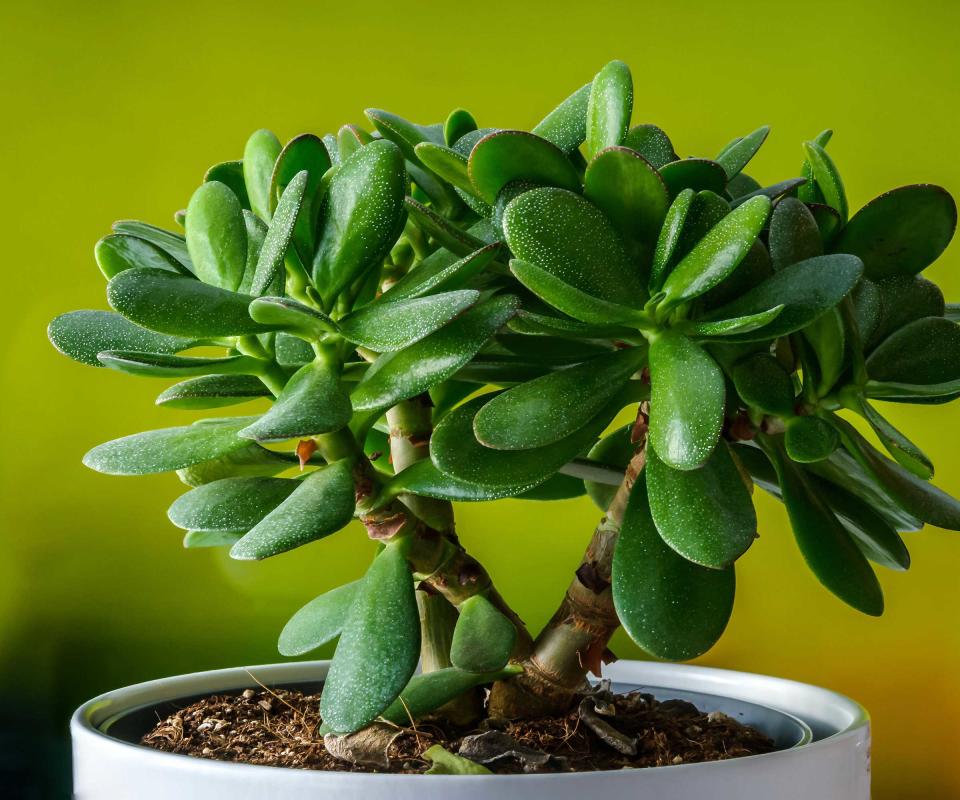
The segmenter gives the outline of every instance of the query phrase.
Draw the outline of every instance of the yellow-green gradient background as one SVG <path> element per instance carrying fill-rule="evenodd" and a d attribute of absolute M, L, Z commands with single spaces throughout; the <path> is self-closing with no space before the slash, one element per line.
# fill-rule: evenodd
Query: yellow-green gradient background
<path fill-rule="evenodd" d="M 912 182 L 935 181 L 960 195 L 958 3 L 925 1 L 844 3 L 709 2 L 467 3 L 171 2 L 10 3 L 0 13 L 0 107 L 2 332 L 0 336 L 0 525 L 0 716 L 0 769 L 28 771 L 9 721 L 18 716 L 47 775 L 65 770 L 63 740 L 67 711 L 86 697 L 119 685 L 185 671 L 274 661 L 276 635 L 289 614 L 318 593 L 359 575 L 371 552 L 358 528 L 264 563 L 231 563 L 224 552 L 185 551 L 163 511 L 183 488 L 174 477 L 110 478 L 83 469 L 79 459 L 90 446 L 134 431 L 184 423 L 190 415 L 152 405 L 164 383 L 76 365 L 55 353 L 43 335 L 51 316 L 70 309 L 107 307 L 91 247 L 115 219 L 132 217 L 170 226 L 210 163 L 239 156 L 249 131 L 269 126 L 283 138 L 359 121 L 366 106 L 384 107 L 421 122 L 440 120 L 455 106 L 466 105 L 483 125 L 528 127 L 612 57 L 630 62 L 636 82 L 635 120 L 663 125 L 681 154 L 714 155 L 732 137 L 769 122 L 774 133 L 749 171 L 765 183 L 798 173 L 801 141 L 829 126 L 837 131 L 829 149 L 844 174 L 853 209 L 885 189 Z M 761 539 L 740 564 L 737 606 L 726 637 L 701 663 L 784 676 L 831 687 L 861 700 L 873 713 L 875 798 L 936 800 L 960 795 L 956 730 L 960 714 L 959 535 L 932 529 L 908 537 L 915 564 L 908 574 L 882 573 L 889 611 L 879 620 L 857 615 L 823 590 L 803 565 L 779 504 L 760 496 Z M 511 502 L 459 508 L 459 526 L 467 546 L 487 564 L 505 594 L 535 629 L 555 606 L 599 514 L 585 499 L 551 505 Z M 937 462 L 939 485 L 960 494 L 959 407 L 891 406 L 889 412 Z M 955 244 L 928 274 L 960 300 L 960 245 Z M 614 647 L 622 658 L 642 655 L 619 634 Z"/>

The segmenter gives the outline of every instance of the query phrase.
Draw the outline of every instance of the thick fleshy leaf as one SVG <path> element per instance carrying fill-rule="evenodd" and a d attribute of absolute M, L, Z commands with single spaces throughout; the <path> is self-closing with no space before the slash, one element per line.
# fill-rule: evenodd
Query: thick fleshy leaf
<path fill-rule="evenodd" d="M 960 379 L 944 383 L 923 385 L 919 384 L 909 384 L 890 382 L 868 381 L 863 389 L 866 397 L 892 402 L 924 404 L 944 404 L 960 397 Z"/>
<path fill-rule="evenodd" d="M 111 234 L 97 241 L 94 250 L 95 259 L 103 275 L 108 280 L 124 270 L 139 267 L 146 267 L 167 270 L 183 274 L 192 274 L 166 252 L 150 242 L 137 237 L 123 234 Z"/>
<path fill-rule="evenodd" d="M 735 574 L 732 566 L 720 570 L 703 567 L 684 559 L 663 541 L 652 519 L 643 475 L 633 487 L 616 545 L 612 567 L 612 595 L 617 614 L 630 638 L 651 655 L 672 660 L 691 659 L 705 652 L 719 639 L 730 617 L 735 593 Z"/>
<path fill-rule="evenodd" d="M 213 181 L 202 184 L 194 193 L 187 207 L 186 230 L 186 241 L 196 276 L 206 283 L 231 291 L 238 289 L 243 278 L 247 255 L 247 234 L 241 205 L 236 196 L 225 184 Z"/>
<path fill-rule="evenodd" d="M 269 332 L 274 326 L 264 325 L 251 319 L 247 309 L 253 297 L 219 288 L 193 279 L 162 270 L 137 268 L 125 271 L 111 279 L 107 287 L 107 297 L 111 306 L 126 318 L 144 327 L 164 333 L 193 337 L 221 337 Z"/>
<path fill-rule="evenodd" d="M 782 312 L 767 326 L 753 333 L 742 334 L 731 338 L 742 341 L 772 339 L 801 329 L 837 305 L 854 288 L 862 273 L 862 263 L 854 256 L 835 254 L 811 258 L 784 268 L 739 298 L 711 312 L 709 320 L 729 319 L 762 312 L 780 304 L 785 306 Z"/>
<path fill-rule="evenodd" d="M 860 329 L 862 341 L 867 342 L 868 351 L 876 344 L 881 342 L 894 332 L 914 321 L 926 317 L 943 317 L 946 309 L 943 293 L 934 283 L 919 276 L 898 275 L 885 278 L 871 284 L 876 290 L 874 297 L 859 298 L 863 306 L 870 302 L 879 303 L 878 319 L 872 329 Z M 865 280 L 861 280 L 858 289 L 865 284 Z M 854 298 L 855 305 L 858 299 L 855 293 Z"/>
<path fill-rule="evenodd" d="M 568 154 L 576 151 L 586 138 L 587 111 L 592 86 L 592 82 L 583 86 L 567 98 L 531 130 L 534 134 L 549 141 Z"/>
<path fill-rule="evenodd" d="M 283 329 L 299 337 L 316 342 L 329 332 L 336 332 L 339 328 L 332 319 L 321 311 L 287 297 L 259 297 L 251 302 L 248 310 L 251 318 L 260 323 Z"/>
<path fill-rule="evenodd" d="M 407 467 L 388 481 L 381 491 L 381 495 L 386 500 L 405 494 L 457 502 L 480 502 L 515 497 L 533 488 L 533 483 L 525 483 L 514 486 L 489 487 L 454 478 L 439 471 L 432 461 L 422 460 Z"/>
<path fill-rule="evenodd" d="M 668 163 L 675 161 L 677 157 L 672 144 L 666 133 L 656 125 L 650 124 L 641 124 L 630 129 L 623 141 L 623 145 L 637 152 L 656 169 L 658 170 Z"/>
<path fill-rule="evenodd" d="M 774 320 L 784 309 L 784 305 L 779 305 L 765 311 L 725 320 L 711 321 L 698 321 L 682 327 L 683 332 L 691 336 L 710 339 L 724 337 L 742 333 L 748 333 L 763 328 Z"/>
<path fill-rule="evenodd" d="M 366 109 L 365 114 L 380 134 L 385 138 L 395 143 L 401 150 L 405 158 L 415 163 L 421 163 L 415 151 L 416 145 L 422 142 L 430 142 L 440 145 L 446 144 L 442 131 L 432 126 L 426 126 L 413 123 L 395 114 L 379 109 Z"/>
<path fill-rule="evenodd" d="M 260 251 L 251 287 L 250 293 L 256 296 L 282 293 L 284 285 L 284 258 L 291 241 L 299 215 L 304 204 L 305 193 L 310 176 L 308 172 L 302 170 L 286 185 L 276 207 Z"/>
<path fill-rule="evenodd" d="M 914 275 L 925 269 L 937 259 L 951 241 L 957 225 L 957 206 L 950 194 L 942 187 L 926 184 L 901 187 L 880 195 L 858 211 L 844 228 L 831 247 L 837 252 L 850 253 L 862 258 L 866 277 L 874 280 L 894 275 Z"/>
<path fill-rule="evenodd" d="M 823 254 L 823 244 L 815 218 L 806 205 L 796 198 L 787 197 L 778 202 L 771 216 L 768 242 L 770 254 L 774 269 L 778 270 L 795 263 Z"/>
<path fill-rule="evenodd" d="M 330 155 L 322 139 L 313 134 L 306 133 L 296 136 L 285 145 L 276 160 L 271 177 L 270 202 L 273 214 L 286 188 L 300 172 L 306 171 L 309 177 L 304 195 L 304 205 L 308 212 L 302 222 L 312 221 L 313 201 L 317 196 L 324 175 L 332 166 Z M 301 231 L 298 223 L 298 239 L 303 235 L 302 243 L 312 242 L 312 232 L 308 223 Z"/>
<path fill-rule="evenodd" d="M 407 685 L 417 665 L 420 645 L 419 619 L 412 576 L 399 547 L 387 546 L 374 560 L 362 581 L 343 626 L 343 630 L 323 688 L 320 711 L 325 725 L 335 732 L 348 733 L 359 729 L 385 711 Z"/>
<path fill-rule="evenodd" d="M 253 133 L 246 143 L 242 162 L 244 179 L 252 211 L 264 221 L 269 222 L 271 215 L 270 192 L 272 175 L 275 163 L 282 150 L 281 143 L 271 131 L 262 129 Z"/>
<path fill-rule="evenodd" d="M 849 350 L 847 344 L 847 327 L 839 308 L 833 308 L 806 326 L 801 333 L 816 357 L 817 376 L 809 375 L 810 380 L 816 377 L 816 391 L 819 397 L 828 395 L 838 381 L 849 364 Z"/>
<path fill-rule="evenodd" d="M 839 443 L 839 438 L 834 429 L 821 418 L 814 416 L 798 416 L 788 420 L 784 437 L 784 445 L 787 453 L 792 460 L 801 463 L 812 463 L 821 461 L 829 457 L 836 449 Z"/>
<path fill-rule="evenodd" d="M 626 147 L 612 147 L 601 151 L 589 164 L 584 176 L 584 191 L 587 198 L 600 208 L 614 225 L 635 258 L 649 260 L 669 207 L 669 200 L 667 190 L 658 172 L 641 155 Z"/>
<path fill-rule="evenodd" d="M 272 393 L 258 377 L 247 375 L 209 375 L 190 379 L 176 384 L 163 391 L 156 399 L 156 405 L 170 408 L 194 410 L 214 408 L 232 405 L 264 397 L 272 397 Z"/>
<path fill-rule="evenodd" d="M 231 546 L 242 536 L 244 532 L 228 531 L 187 531 L 184 536 L 182 543 L 184 548 L 192 549 Z"/>
<path fill-rule="evenodd" d="M 499 255 L 503 247 L 502 243 L 496 242 L 482 247 L 458 260 L 455 256 L 443 250 L 438 250 L 417 264 L 415 268 L 405 275 L 382 296 L 383 302 L 391 302 L 402 299 L 419 297 L 441 291 L 449 291 L 464 288 L 483 271 L 486 266 Z"/>
<path fill-rule="evenodd" d="M 349 124 L 343 126 L 338 130 L 337 139 L 337 150 L 339 157 L 338 167 L 347 160 L 361 148 L 373 141 L 373 137 L 366 131 L 355 125 Z"/>
<path fill-rule="evenodd" d="M 602 150 L 608 147 L 621 145 L 629 128 L 633 105 L 633 83 L 629 67 L 621 61 L 611 61 L 603 67 L 593 80 L 588 101 L 586 121 L 586 156 L 591 159 Z"/>
<path fill-rule="evenodd" d="M 766 198 L 754 198 L 731 212 L 713 227 L 706 235 L 676 266 L 663 283 L 664 298 L 659 307 L 667 310 L 707 292 L 734 271 L 752 247 L 764 225 L 770 210 L 770 201 Z M 777 304 L 772 302 L 767 308 Z"/>
<path fill-rule="evenodd" d="M 507 242 L 517 258 L 535 265 L 586 293 L 602 299 L 631 305 L 643 303 L 645 292 L 638 271 L 630 262 L 613 226 L 599 209 L 581 196 L 561 189 L 543 188 L 525 192 L 510 202 L 503 215 L 503 227 Z"/>
<path fill-rule="evenodd" d="M 730 179 L 725 190 L 733 202 L 742 197 L 745 198 L 753 195 L 763 188 L 759 182 L 745 173 L 742 172 Z"/>
<path fill-rule="evenodd" d="M 173 524 L 185 530 L 208 531 L 249 531 L 292 493 L 300 483 L 296 480 L 266 477 L 237 477 L 217 480 L 198 487 L 177 498 L 168 510 L 168 517 Z"/>
<path fill-rule="evenodd" d="M 105 351 L 98 354 L 98 360 L 105 366 L 115 370 L 139 376 L 169 378 L 208 375 L 257 375 L 262 373 L 267 363 L 262 360 L 243 355 L 236 355 L 219 358 L 213 357 L 199 357 L 129 351 Z"/>
<path fill-rule="evenodd" d="M 735 208 L 757 197 L 766 197 L 772 201 L 775 201 L 793 192 L 806 181 L 804 178 L 791 178 L 755 190 L 749 193 L 741 195 L 731 201 L 731 207 Z"/>
<path fill-rule="evenodd" d="M 458 256 L 465 256 L 484 246 L 486 242 L 463 230 L 440 214 L 412 198 L 408 196 L 405 201 L 405 207 L 410 212 L 412 219 L 425 234 L 436 240 L 438 244 Z"/>
<path fill-rule="evenodd" d="M 386 409 L 400 401 L 418 395 L 451 376 L 470 361 L 491 336 L 516 313 L 517 299 L 511 296 L 499 296 L 473 307 L 449 324 L 407 348 L 382 355 L 374 363 L 352 393 L 351 397 L 354 410 L 370 412 Z"/>
<path fill-rule="evenodd" d="M 296 457 L 291 454 L 271 451 L 254 442 L 246 441 L 245 446 L 222 455 L 175 470 L 178 478 L 187 486 L 199 486 L 213 481 L 231 477 L 272 477 L 296 465 Z"/>
<path fill-rule="evenodd" d="M 348 424 L 352 415 L 350 398 L 342 386 L 338 372 L 338 366 L 321 359 L 317 359 L 299 369 L 288 381 L 277 399 L 268 411 L 240 433 L 243 437 L 263 442 L 284 440 L 328 433 L 339 430 Z"/>
<path fill-rule="evenodd" d="M 675 253 L 679 244 L 688 214 L 692 206 L 696 193 L 691 189 L 685 189 L 676 196 L 669 207 L 657 239 L 652 262 L 649 283 L 649 289 L 651 294 L 659 292 L 667 275 L 668 268 L 673 262 Z"/>
<path fill-rule="evenodd" d="M 172 257 L 183 268 L 181 271 L 192 274 L 193 270 L 192 263 L 184 237 L 179 234 L 143 222 L 132 220 L 122 220 L 113 223 L 112 228 L 115 233 L 129 235 L 147 241 Z"/>
<path fill-rule="evenodd" d="M 431 439 L 431 459 L 440 471 L 460 480 L 488 487 L 501 488 L 536 485 L 554 474 L 569 461 L 591 446 L 622 405 L 617 399 L 609 403 L 592 419 L 569 436 L 546 446 L 527 450 L 496 450 L 485 447 L 475 439 L 473 431 L 474 418 L 478 410 L 490 400 L 489 396 L 482 396 L 463 404 L 446 415 L 437 426 Z"/>
<path fill-rule="evenodd" d="M 243 173 L 243 165 L 241 160 L 235 160 L 217 163 L 211 166 L 204 175 L 204 182 L 216 181 L 227 185 L 235 195 L 245 209 L 250 209 L 250 204 Z"/>
<path fill-rule="evenodd" d="M 934 466 L 928 457 L 911 441 L 868 403 L 868 402 L 862 401 L 858 408 L 890 455 L 904 467 L 917 476 L 925 480 L 931 479 L 934 474 Z"/>
<path fill-rule="evenodd" d="M 95 447 L 84 456 L 83 463 L 92 470 L 111 475 L 140 475 L 172 471 L 224 456 L 247 447 L 251 443 L 238 436 L 238 432 L 249 424 L 250 417 L 222 422 L 197 424 L 143 432 L 127 436 Z"/>
<path fill-rule="evenodd" d="M 910 323 L 889 336 L 872 352 L 867 360 L 867 372 L 873 381 L 921 385 L 942 384 L 960 380 L 960 326 L 942 317 L 927 317 Z"/>
<path fill-rule="evenodd" d="M 800 200 L 808 204 L 814 204 L 827 208 L 822 191 L 816 181 L 811 163 L 805 158 L 801 167 L 801 174 L 806 181 L 798 190 L 797 195 Z M 834 133 L 830 128 L 820 132 L 813 140 L 818 145 L 822 148 L 826 148 Z M 837 222 L 842 223 L 837 213 Z"/>
<path fill-rule="evenodd" d="M 407 178 L 402 153 L 396 145 L 388 141 L 374 141 L 356 151 L 339 166 L 330 179 L 321 215 L 317 252 L 313 264 L 313 278 L 326 304 L 330 302 L 348 285 L 382 259 L 393 245 L 403 220 Z"/>
<path fill-rule="evenodd" d="M 586 490 L 583 480 L 575 476 L 558 473 L 541 483 L 516 496 L 520 500 L 549 502 L 553 501 L 570 499 L 586 495 Z"/>
<path fill-rule="evenodd" d="M 816 142 L 805 142 L 803 146 L 807 161 L 811 168 L 813 177 L 826 203 L 838 212 L 842 221 L 847 221 L 849 210 L 843 183 L 835 164 L 824 148 Z"/>
<path fill-rule="evenodd" d="M 591 462 L 604 465 L 622 474 L 637 449 L 637 444 L 631 440 L 633 425 L 626 425 L 605 436 L 590 449 L 588 456 Z M 585 487 L 591 499 L 600 510 L 606 512 L 615 496 L 618 487 L 609 483 L 602 483 L 595 480 L 585 480 Z"/>
<path fill-rule="evenodd" d="M 237 290 L 242 293 L 249 293 L 255 274 L 257 265 L 267 233 L 268 227 L 264 222 L 251 211 L 244 209 L 243 214 L 247 237 L 247 255 L 243 278 Z"/>
<path fill-rule="evenodd" d="M 516 639 L 516 626 L 483 595 L 473 595 L 459 607 L 459 617 L 454 630 L 450 648 L 450 658 L 453 666 L 462 670 L 475 673 L 491 672 L 502 669 L 509 659 Z"/>
<path fill-rule="evenodd" d="M 490 203 L 494 202 L 501 189 L 509 183 L 518 181 L 561 188 L 576 192 L 580 190 L 580 179 L 572 163 L 556 145 L 531 133 L 513 130 L 499 130 L 484 137 L 475 145 L 469 156 L 468 170 L 471 181 L 481 198 Z"/>
<path fill-rule="evenodd" d="M 416 146 L 415 151 L 420 161 L 440 177 L 459 189 L 474 195 L 477 191 L 469 178 L 467 157 L 448 147 L 430 142 L 422 142 Z"/>
<path fill-rule="evenodd" d="M 97 357 L 100 352 L 111 350 L 126 350 L 170 354 L 193 347 L 197 344 L 196 340 L 157 333 L 139 326 L 114 312 L 97 310 L 79 310 L 59 315 L 48 325 L 47 334 L 51 342 L 57 350 L 75 361 L 92 366 L 103 366 Z"/>
<path fill-rule="evenodd" d="M 423 757 L 430 761 L 432 766 L 424 773 L 434 775 L 485 775 L 492 774 L 491 770 L 467 758 L 451 753 L 440 745 L 436 744 L 424 750 Z"/>
<path fill-rule="evenodd" d="M 716 162 L 723 167 L 729 180 L 738 175 L 755 155 L 766 139 L 769 133 L 769 126 L 764 125 L 746 136 L 736 140 L 726 147 L 716 158 Z"/>
<path fill-rule="evenodd" d="M 660 459 L 675 469 L 688 470 L 697 468 L 706 462 L 718 441 L 723 422 L 725 389 L 723 373 L 714 360 L 698 345 L 682 334 L 668 330 L 657 335 L 650 343 L 649 357 L 651 388 L 650 441 Z"/>
<path fill-rule="evenodd" d="M 294 614 L 283 628 L 278 641 L 278 650 L 281 655 L 288 657 L 301 656 L 318 648 L 339 636 L 361 584 L 361 581 L 354 581 L 331 590 L 313 599 Z"/>
<path fill-rule="evenodd" d="M 257 560 L 276 555 L 325 537 L 343 528 L 352 519 L 355 506 L 352 461 L 345 459 L 319 469 L 299 481 L 294 491 L 268 514 L 231 548 L 230 556 L 239 560 Z"/>
<path fill-rule="evenodd" d="M 642 367 L 646 360 L 646 348 L 636 347 L 599 356 L 577 365 L 529 381 L 500 394 L 481 408 L 474 419 L 474 434 L 484 446 L 505 450 L 526 450 L 549 445 L 573 433 L 592 419 L 623 388 L 630 376 Z"/>
<path fill-rule="evenodd" d="M 414 675 L 395 701 L 380 715 L 387 721 L 395 725 L 408 726 L 430 712 L 440 708 L 470 689 L 518 674 L 523 670 L 519 665 L 512 665 L 492 672 L 474 672 L 451 667 Z M 475 770 L 470 774 L 479 774 Z"/>
<path fill-rule="evenodd" d="M 883 597 L 881 588 L 873 571 L 864 555 L 821 496 L 813 488 L 802 469 L 793 464 L 775 444 L 764 447 L 777 471 L 784 501 L 797 543 L 806 562 L 820 582 L 840 599 L 864 613 L 877 616 L 883 613 Z"/>
<path fill-rule="evenodd" d="M 731 376 L 738 394 L 746 404 L 767 414 L 784 417 L 790 417 L 794 414 L 795 390 L 792 378 L 776 358 L 767 352 L 762 352 L 750 356 L 736 363 L 731 371 Z"/>
<path fill-rule="evenodd" d="M 661 167 L 659 171 L 661 176 L 669 191 L 671 200 L 688 188 L 697 191 L 707 190 L 722 195 L 727 182 L 726 173 L 722 166 L 713 161 L 696 158 L 688 158 L 670 162 Z"/>
<path fill-rule="evenodd" d="M 478 126 L 473 116 L 468 110 L 461 108 L 457 108 L 450 113 L 444 123 L 443 128 L 443 135 L 444 145 L 451 146 L 466 134 L 476 130 Z"/>
<path fill-rule="evenodd" d="M 750 547 L 757 535 L 757 518 L 750 495 L 726 445 L 720 442 L 703 466 L 693 470 L 675 470 L 661 461 L 653 450 L 647 451 L 646 478 L 650 510 L 657 529 L 665 542 L 687 560 L 709 568 L 720 569 L 732 563 Z"/>
<path fill-rule="evenodd" d="M 378 352 L 395 351 L 409 346 L 437 330 L 475 303 L 480 295 L 476 290 L 461 290 L 446 293 L 392 301 L 385 299 L 369 305 L 341 319 L 339 323 L 340 332 L 348 340 Z"/>
<path fill-rule="evenodd" d="M 683 226 L 666 271 L 670 271 L 704 239 L 710 231 L 730 213 L 730 203 L 722 197 L 708 190 L 702 190 L 695 193 L 685 218 Z"/>

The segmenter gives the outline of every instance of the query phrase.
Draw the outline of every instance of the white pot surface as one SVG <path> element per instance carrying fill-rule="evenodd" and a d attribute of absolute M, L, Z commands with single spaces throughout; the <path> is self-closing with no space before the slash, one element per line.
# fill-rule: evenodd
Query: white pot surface
<path fill-rule="evenodd" d="M 569 774 L 471 776 L 386 775 L 314 771 L 227 763 L 158 751 L 114 738 L 108 734 L 111 723 L 135 710 L 169 701 L 251 687 L 251 674 L 268 686 L 321 680 L 329 662 L 315 661 L 218 670 L 153 681 L 109 692 L 82 705 L 71 718 L 75 799 L 80 800 L 309 800 L 340 798 L 371 800 L 522 800 L 546 796 L 553 800 L 581 800 L 592 797 L 620 800 L 870 800 L 869 717 L 857 703 L 831 691 L 783 679 L 694 666 L 632 661 L 616 662 L 605 671 L 620 690 L 637 687 L 663 698 L 691 693 L 714 695 L 716 708 L 724 707 L 725 699 L 741 700 L 800 718 L 812 730 L 814 741 L 788 750 L 726 761 L 631 770 Z M 746 722 L 752 712 L 745 706 Z"/>

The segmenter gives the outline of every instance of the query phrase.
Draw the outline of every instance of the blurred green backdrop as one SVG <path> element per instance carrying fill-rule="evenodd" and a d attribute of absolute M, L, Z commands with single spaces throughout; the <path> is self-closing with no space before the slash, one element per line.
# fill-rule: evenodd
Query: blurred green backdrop
<path fill-rule="evenodd" d="M 170 225 L 210 163 L 239 156 L 249 131 L 269 126 L 283 138 L 363 120 L 363 107 L 380 106 L 421 122 L 439 120 L 456 105 L 466 105 L 485 126 L 529 126 L 612 57 L 630 62 L 637 87 L 635 120 L 665 126 L 681 154 L 712 155 L 733 136 L 770 122 L 774 133 L 751 170 L 763 183 L 796 174 L 801 159 L 800 142 L 828 126 L 837 129 L 830 150 L 842 169 L 854 209 L 888 187 L 931 180 L 960 195 L 958 3 L 923 0 L 806 5 L 759 2 L 524 4 L 494 0 L 473 4 L 175 2 L 157 3 L 6 3 L 0 14 L 0 105 L 7 120 L 0 131 L 5 191 L 0 200 L 5 314 L 0 377 L 2 400 L 0 611 L 0 771 L 28 797 L 65 796 L 67 714 L 82 699 L 113 687 L 178 672 L 276 660 L 275 637 L 289 613 L 326 588 L 358 575 L 370 554 L 359 529 L 262 564 L 231 563 L 222 552 L 184 551 L 163 510 L 182 488 L 172 476 L 116 480 L 84 470 L 79 458 L 93 444 L 138 430 L 183 423 L 187 414 L 153 407 L 160 384 L 72 364 L 55 353 L 43 336 L 48 320 L 65 309 L 106 307 L 91 248 L 113 219 L 131 217 Z M 810 681 L 850 694 L 867 705 L 875 718 L 874 773 L 877 800 L 960 796 L 960 773 L 955 767 L 956 719 L 960 712 L 959 537 L 936 529 L 909 538 L 915 564 L 908 574 L 882 574 L 889 610 L 880 621 L 860 616 L 829 596 L 802 565 L 780 505 L 761 497 L 761 539 L 741 563 L 737 608 L 727 636 L 702 662 Z M 598 516 L 587 500 L 544 506 L 514 502 L 459 509 L 461 534 L 532 627 L 542 625 L 556 604 Z M 939 485 L 960 493 L 959 408 L 897 406 L 890 410 L 937 463 Z M 960 299 L 956 243 L 930 272 L 954 300 Z M 641 654 L 620 635 L 614 649 L 624 658 Z"/>

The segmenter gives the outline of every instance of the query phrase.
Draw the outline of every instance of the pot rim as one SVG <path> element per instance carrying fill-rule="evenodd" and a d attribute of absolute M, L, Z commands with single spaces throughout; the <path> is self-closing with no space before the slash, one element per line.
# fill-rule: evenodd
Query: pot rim
<path fill-rule="evenodd" d="M 214 771 L 239 768 L 314 776 L 318 779 L 335 774 L 339 780 L 377 781 L 452 780 L 478 777 L 495 781 L 523 779 L 585 780 L 610 771 L 485 775 L 481 776 L 372 773 L 307 769 L 228 762 L 162 751 L 111 736 L 106 729 L 117 719 L 142 707 L 198 695 L 249 688 L 250 681 L 268 683 L 259 679 L 266 676 L 273 683 L 294 683 L 324 676 L 330 660 L 290 662 L 202 671 L 152 680 L 109 691 L 82 704 L 71 716 L 70 728 L 72 740 L 91 739 L 100 746 L 120 747 L 139 758 L 162 759 L 153 763 L 173 767 L 189 759 L 193 768 Z M 641 772 L 669 770 L 715 769 L 766 759 L 795 757 L 797 753 L 828 746 L 842 738 L 855 736 L 871 722 L 866 709 L 850 698 L 827 689 L 782 678 L 694 665 L 625 660 L 609 665 L 604 674 L 615 682 L 682 691 L 693 691 L 739 699 L 795 716 L 814 729 L 814 740 L 788 749 L 727 760 L 641 768 L 616 772 Z M 812 719 L 800 713 L 786 701 L 791 697 L 805 710 L 820 708 Z M 777 702 L 761 699 L 757 695 L 771 694 Z"/>

